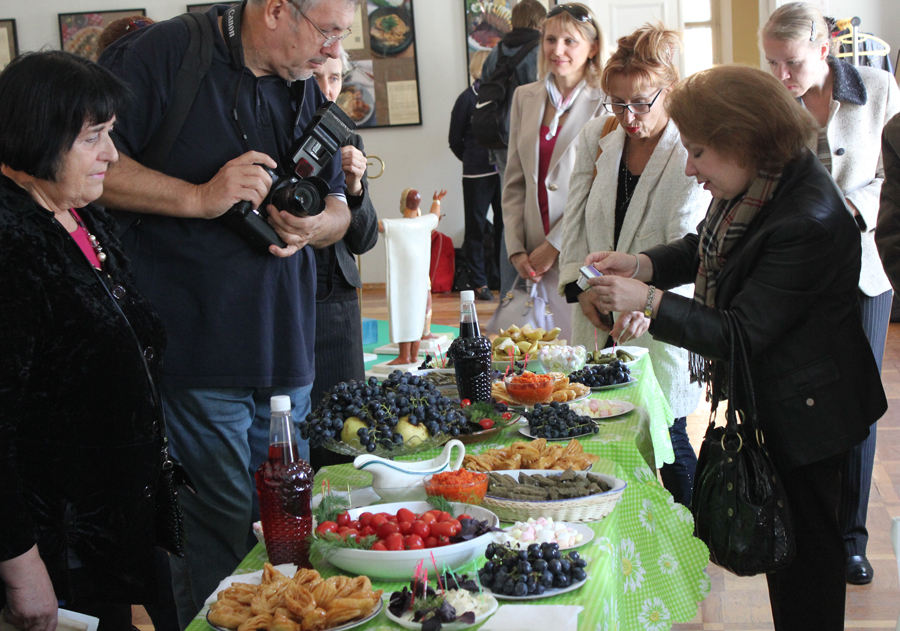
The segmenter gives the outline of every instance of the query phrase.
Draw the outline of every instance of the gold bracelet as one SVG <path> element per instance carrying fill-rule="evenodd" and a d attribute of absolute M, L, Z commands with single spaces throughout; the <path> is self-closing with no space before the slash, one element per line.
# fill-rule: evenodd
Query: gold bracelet
<path fill-rule="evenodd" d="M 647 301 L 646 306 L 644 311 L 644 315 L 648 318 L 652 318 L 653 304 L 653 300 L 656 288 L 652 285 L 650 285 L 648 291 Z"/>

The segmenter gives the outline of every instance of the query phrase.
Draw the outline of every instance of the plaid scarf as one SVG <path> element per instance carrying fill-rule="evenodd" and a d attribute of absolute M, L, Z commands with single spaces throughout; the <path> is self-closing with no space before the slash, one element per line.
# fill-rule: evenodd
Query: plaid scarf
<path fill-rule="evenodd" d="M 699 241 L 699 251 L 700 263 L 695 283 L 694 300 L 703 305 L 714 307 L 717 288 L 717 279 L 727 260 L 729 252 L 742 238 L 762 207 L 770 200 L 776 189 L 782 174 L 781 170 L 777 173 L 760 171 L 744 195 L 733 200 L 714 200 L 708 211 L 705 225 Z M 692 382 L 698 381 L 710 384 L 712 375 L 712 363 L 691 352 L 689 366 Z"/>

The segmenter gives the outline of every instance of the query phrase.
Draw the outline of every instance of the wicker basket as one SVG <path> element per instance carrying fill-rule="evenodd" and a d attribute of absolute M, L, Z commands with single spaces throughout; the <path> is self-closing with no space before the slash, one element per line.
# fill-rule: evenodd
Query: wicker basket
<path fill-rule="evenodd" d="M 614 509 L 626 486 L 624 481 L 609 475 L 597 474 L 613 488 L 604 493 L 573 499 L 538 501 L 516 500 L 486 495 L 481 506 L 495 513 L 503 521 L 523 521 L 530 517 L 549 517 L 555 521 L 586 522 L 600 521 Z M 544 470 L 520 470 L 529 475 L 559 475 L 562 471 Z M 519 470 L 497 471 L 517 478 Z M 583 477 L 588 472 L 575 472 Z"/>

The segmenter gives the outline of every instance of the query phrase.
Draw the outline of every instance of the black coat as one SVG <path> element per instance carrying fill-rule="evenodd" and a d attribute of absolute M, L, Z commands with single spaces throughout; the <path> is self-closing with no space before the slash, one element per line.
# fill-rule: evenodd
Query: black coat
<path fill-rule="evenodd" d="M 133 333 L 76 243 L 56 220 L 11 180 L 0 176 L 0 506 L 0 561 L 20 556 L 36 543 L 59 598 L 73 604 L 87 600 L 129 603 L 155 599 L 154 548 L 154 496 L 160 468 L 159 411 Z M 108 257 L 101 272 L 136 334 L 152 373 L 157 373 L 165 341 L 161 323 L 152 306 L 136 291 L 108 215 L 90 206 L 79 211 L 89 232 L 97 237 Z M 5 598 L 0 584 L 0 605 Z"/>
<path fill-rule="evenodd" d="M 843 196 L 815 155 L 806 151 L 802 157 L 787 165 L 773 198 L 763 207 L 740 242 L 735 245 L 718 277 L 715 309 L 668 291 L 663 297 L 650 330 L 656 340 L 680 346 L 719 363 L 728 357 L 728 343 L 722 310 L 732 311 L 746 338 L 760 422 L 773 456 L 784 466 L 799 467 L 843 452 L 867 437 L 868 427 L 884 414 L 887 404 L 877 367 L 862 327 L 857 289 L 861 260 L 859 229 L 845 205 Z M 655 286 L 666 289 L 694 281 L 699 264 L 697 233 L 645 252 L 653 262 Z"/>

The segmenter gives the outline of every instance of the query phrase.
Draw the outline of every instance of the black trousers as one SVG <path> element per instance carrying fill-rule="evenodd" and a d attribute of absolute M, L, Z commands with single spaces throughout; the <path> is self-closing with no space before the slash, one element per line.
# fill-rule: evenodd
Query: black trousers
<path fill-rule="evenodd" d="M 462 250 L 470 274 L 470 278 L 475 287 L 483 287 L 488 285 L 487 273 L 484 258 L 484 238 L 488 208 L 493 207 L 494 225 L 494 243 L 495 261 L 488 262 L 495 270 L 499 264 L 499 242 L 502 231 L 502 220 L 501 199 L 502 187 L 499 175 L 495 174 L 481 177 L 463 177 L 463 191 L 465 223 L 464 240 Z"/>
<path fill-rule="evenodd" d="M 871 424 L 869 436 L 862 442 L 850 449 L 845 462 L 841 488 L 840 517 L 847 556 L 866 555 L 868 536 L 866 525 L 867 517 L 867 508 L 870 492 L 876 446 L 876 434 L 877 424 Z M 882 367 L 886 339 L 890 316 L 893 292 L 889 290 L 877 296 L 870 297 L 860 292 L 861 313 L 864 329 L 880 372 Z"/>
<path fill-rule="evenodd" d="M 771 607 L 776 631 L 839 631 L 844 629 L 844 615 L 846 591 L 844 542 L 838 516 L 842 472 L 846 454 L 841 454 L 794 470 L 779 470 L 789 500 L 797 546 L 797 554 L 791 565 L 783 570 L 767 575 Z"/>

